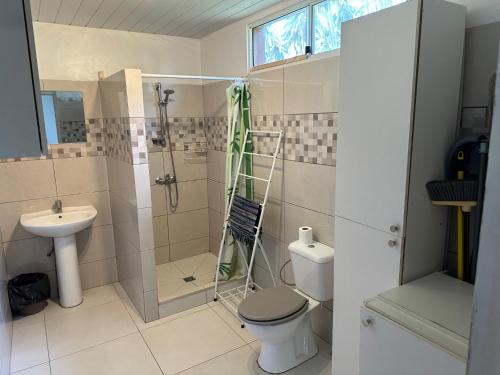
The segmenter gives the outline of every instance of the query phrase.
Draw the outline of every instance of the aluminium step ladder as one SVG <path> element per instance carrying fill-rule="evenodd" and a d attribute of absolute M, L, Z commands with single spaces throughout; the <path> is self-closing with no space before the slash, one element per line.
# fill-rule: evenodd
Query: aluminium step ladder
<path fill-rule="evenodd" d="M 250 152 L 242 152 L 239 159 L 236 176 L 232 185 L 232 189 L 230 201 L 224 217 L 223 234 L 220 247 L 215 278 L 215 282 L 214 301 L 221 300 L 222 303 L 237 316 L 238 305 L 248 294 L 262 288 L 253 281 L 252 273 L 257 247 L 260 250 L 268 268 L 275 287 L 276 287 L 276 282 L 269 259 L 264 248 L 260 237 L 263 219 L 273 174 L 283 135 L 283 131 L 255 131 L 246 129 L 243 145 L 246 146 L 249 137 L 270 136 L 276 137 L 277 143 L 272 155 L 262 154 Z M 233 237 L 239 251 L 246 274 L 240 277 L 240 279 L 246 278 L 245 284 L 229 289 L 221 291 L 219 283 L 219 272 L 226 245 L 230 223 L 230 218 L 231 210 L 235 201 L 235 197 L 239 180 L 240 177 L 246 180 L 257 180 L 267 183 L 263 200 L 260 204 L 260 215 L 258 215 L 256 226 L 254 226 L 254 232 L 251 257 L 248 263 L 245 255 L 244 248 L 245 244 Z M 254 157 L 272 158 L 271 169 L 268 178 L 263 178 L 254 176 L 250 176 L 240 172 L 243 158 L 244 155 L 250 155 Z"/>

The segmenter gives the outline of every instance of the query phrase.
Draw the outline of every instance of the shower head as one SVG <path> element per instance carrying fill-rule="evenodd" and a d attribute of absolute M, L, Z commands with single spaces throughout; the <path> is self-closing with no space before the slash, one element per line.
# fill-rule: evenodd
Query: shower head
<path fill-rule="evenodd" d="M 163 102 L 167 104 L 168 104 L 169 100 L 169 96 L 173 94 L 174 94 L 175 91 L 171 89 L 167 89 L 163 91 L 165 96 L 164 95 L 164 99 Z"/>

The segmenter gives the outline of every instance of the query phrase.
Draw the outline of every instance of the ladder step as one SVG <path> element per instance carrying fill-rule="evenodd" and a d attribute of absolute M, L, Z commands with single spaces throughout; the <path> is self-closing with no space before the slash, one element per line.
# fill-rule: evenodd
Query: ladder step
<path fill-rule="evenodd" d="M 243 152 L 244 154 L 249 155 L 261 157 L 272 158 L 274 158 L 274 155 L 270 155 L 262 154 L 247 152 Z"/>
<path fill-rule="evenodd" d="M 271 180 L 267 179 L 266 179 L 254 176 L 250 176 L 242 173 L 239 173 L 239 175 L 249 179 L 254 179 L 266 182 L 268 182 Z"/>
<path fill-rule="evenodd" d="M 281 131 L 264 131 L 250 130 L 247 132 L 254 134 L 277 134 L 275 135 L 281 134 Z"/>

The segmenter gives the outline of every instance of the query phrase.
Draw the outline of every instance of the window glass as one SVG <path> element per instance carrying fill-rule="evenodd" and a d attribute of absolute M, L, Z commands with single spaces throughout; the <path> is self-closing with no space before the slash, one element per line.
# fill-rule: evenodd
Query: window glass
<path fill-rule="evenodd" d="M 305 53 L 305 49 L 308 39 L 308 7 L 293 12 L 252 29 L 253 51 L 253 60 L 254 66 L 294 57 Z"/>
<path fill-rule="evenodd" d="M 313 43 L 313 53 L 317 53 L 329 51 L 340 47 L 341 33 L 341 23 L 365 15 L 402 3 L 407 0 L 327 0 L 313 6 L 313 15 L 312 19 L 313 25 L 313 33 L 312 37 Z"/>

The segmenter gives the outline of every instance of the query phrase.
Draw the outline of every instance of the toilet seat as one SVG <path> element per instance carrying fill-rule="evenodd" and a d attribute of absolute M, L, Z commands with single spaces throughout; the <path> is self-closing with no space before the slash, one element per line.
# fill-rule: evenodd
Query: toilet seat
<path fill-rule="evenodd" d="M 238 308 L 238 315 L 242 321 L 256 325 L 273 325 L 285 323 L 294 319 L 308 309 L 309 300 L 303 296 L 289 288 L 284 286 L 273 288 L 265 289 L 248 296 L 245 300 L 242 301 Z"/>

